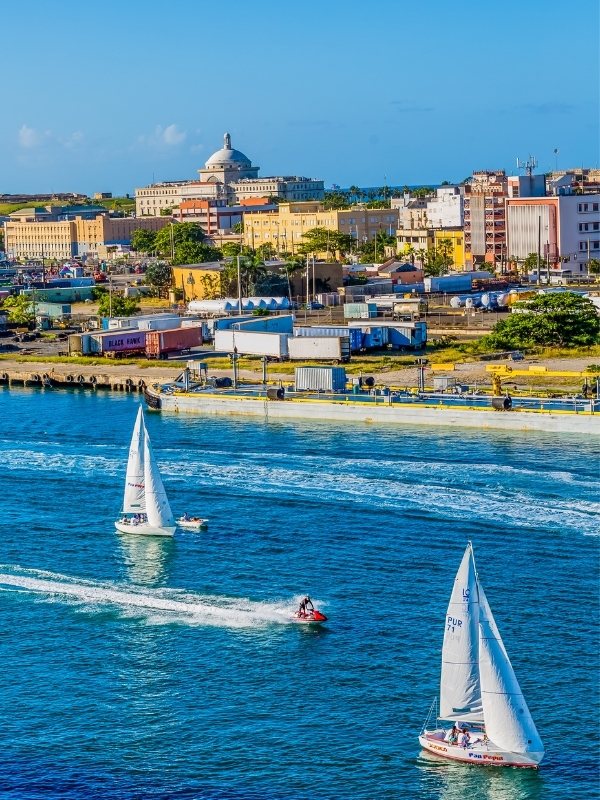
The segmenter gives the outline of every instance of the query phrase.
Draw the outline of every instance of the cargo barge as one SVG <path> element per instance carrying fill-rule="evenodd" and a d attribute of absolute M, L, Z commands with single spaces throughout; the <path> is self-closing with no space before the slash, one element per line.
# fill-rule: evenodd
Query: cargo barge
<path fill-rule="evenodd" d="M 509 398 L 475 394 L 455 395 L 421 392 L 415 394 L 385 390 L 339 390 L 330 392 L 298 391 L 276 386 L 252 385 L 234 388 L 224 385 L 220 379 L 221 385 L 205 386 L 184 385 L 184 381 L 146 386 L 143 392 L 148 406 L 153 409 L 168 412 L 208 415 L 236 415 L 260 417 L 266 420 L 295 419 L 308 420 L 312 419 L 389 424 L 458 427 L 486 429 L 575 433 L 600 435 L 600 402 L 596 400 L 572 399 L 542 399 L 530 397 Z"/>

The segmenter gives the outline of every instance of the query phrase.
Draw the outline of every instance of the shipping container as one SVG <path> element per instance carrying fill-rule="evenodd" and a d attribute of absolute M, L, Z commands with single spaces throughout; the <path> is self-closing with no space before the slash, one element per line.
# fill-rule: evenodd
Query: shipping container
<path fill-rule="evenodd" d="M 425 291 L 429 293 L 438 293 L 470 291 L 474 280 L 488 278 L 492 277 L 490 272 L 484 271 L 473 271 L 467 272 L 454 273 L 437 277 L 428 277 L 424 278 Z"/>
<path fill-rule="evenodd" d="M 386 346 L 396 349 L 421 349 L 427 342 L 427 323 L 423 321 L 402 322 L 382 321 L 377 323 L 377 327 L 387 331 Z M 349 326 L 361 324 L 352 321 Z"/>
<path fill-rule="evenodd" d="M 231 353 L 236 349 L 239 354 L 268 356 L 285 360 L 288 356 L 288 344 L 289 334 L 282 334 L 275 332 L 238 331 L 230 330 L 216 330 L 214 336 L 214 343 L 215 351 L 223 351 Z"/>
<path fill-rule="evenodd" d="M 245 331 L 252 330 L 266 332 L 274 332 L 291 334 L 293 331 L 294 315 L 278 315 L 276 316 L 255 317 L 249 320 L 234 323 L 232 328 L 236 330 Z"/>
<path fill-rule="evenodd" d="M 236 316 L 212 318 L 207 321 L 210 333 L 210 338 L 214 338 L 214 333 L 218 330 L 230 330 L 235 323 L 246 321 L 251 321 L 255 318 L 251 315 L 240 315 Z"/>
<path fill-rule="evenodd" d="M 359 352 L 362 348 L 362 333 L 361 329 L 357 327 L 339 326 L 296 326 L 294 329 L 294 336 L 301 337 L 334 337 L 347 336 L 350 340 L 350 346 L 351 352 Z"/>
<path fill-rule="evenodd" d="M 181 318 L 181 328 L 200 326 L 202 331 L 202 339 L 205 341 L 212 338 L 212 334 L 209 330 L 208 320 L 202 319 L 198 317 L 188 316 Z"/>
<path fill-rule="evenodd" d="M 392 310 L 394 315 L 401 316 L 410 316 L 414 318 L 420 316 L 428 311 L 428 301 L 419 297 L 411 298 L 396 299 L 393 304 Z"/>
<path fill-rule="evenodd" d="M 177 328 L 165 330 L 147 331 L 145 348 L 147 357 L 158 358 L 165 358 L 170 352 L 180 352 L 202 344 L 202 333 L 201 324 L 194 327 Z"/>
<path fill-rule="evenodd" d="M 350 341 L 349 336 L 335 337 L 325 336 L 327 337 L 290 337 L 288 344 L 289 358 L 292 360 L 331 360 L 344 362 L 350 360 Z"/>
<path fill-rule="evenodd" d="M 159 315 L 137 318 L 137 328 L 141 331 L 170 330 L 180 327 L 180 322 L 181 318 L 175 314 L 170 315 Z"/>
<path fill-rule="evenodd" d="M 36 314 L 44 315 L 52 319 L 57 319 L 71 314 L 71 305 L 66 303 L 39 302 L 35 302 L 35 308 Z"/>
<path fill-rule="evenodd" d="M 145 346 L 146 332 L 131 329 L 126 331 L 96 333 L 90 334 L 89 351 L 92 353 L 104 354 L 114 352 L 139 352 L 145 350 Z"/>
<path fill-rule="evenodd" d="M 35 296 L 36 302 L 67 303 L 83 302 L 88 299 L 93 299 L 93 286 L 83 286 L 85 287 L 71 288 L 67 287 L 26 289 L 21 292 L 30 299 L 33 299 L 33 294 L 35 291 Z"/>
<path fill-rule="evenodd" d="M 299 367 L 295 369 L 295 387 L 296 391 L 316 391 L 341 392 L 345 390 L 346 384 L 346 370 L 342 367 Z"/>
<path fill-rule="evenodd" d="M 374 303 L 348 303 L 344 305 L 344 319 L 369 319 L 377 316 L 377 305 Z"/>
<path fill-rule="evenodd" d="M 90 333 L 84 334 L 71 334 L 68 338 L 68 349 L 69 355 L 84 355 L 90 353 Z"/>

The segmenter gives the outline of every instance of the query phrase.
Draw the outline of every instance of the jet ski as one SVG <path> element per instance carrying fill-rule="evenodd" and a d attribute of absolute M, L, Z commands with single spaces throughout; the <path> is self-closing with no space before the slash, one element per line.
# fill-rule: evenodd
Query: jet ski
<path fill-rule="evenodd" d="M 304 612 L 296 611 L 291 619 L 295 622 L 306 624 L 317 624 L 326 622 L 328 618 L 323 613 L 316 609 Z"/>

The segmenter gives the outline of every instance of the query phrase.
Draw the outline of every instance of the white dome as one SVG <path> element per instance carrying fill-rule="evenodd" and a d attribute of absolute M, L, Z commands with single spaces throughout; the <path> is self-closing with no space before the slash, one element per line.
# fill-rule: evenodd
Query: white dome
<path fill-rule="evenodd" d="M 224 135 L 224 147 L 212 154 L 205 164 L 205 168 L 218 167 L 236 167 L 251 168 L 251 161 L 240 151 L 231 148 L 231 138 L 229 132 Z"/>

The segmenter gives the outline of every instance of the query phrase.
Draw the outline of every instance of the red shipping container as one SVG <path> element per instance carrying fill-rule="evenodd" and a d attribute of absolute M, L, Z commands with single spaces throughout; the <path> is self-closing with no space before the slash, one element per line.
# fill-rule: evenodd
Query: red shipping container
<path fill-rule="evenodd" d="M 189 349 L 198 346 L 202 344 L 202 326 L 195 327 L 177 328 L 173 329 L 150 331 L 146 331 L 146 356 L 156 358 L 162 358 L 171 353 Z"/>

